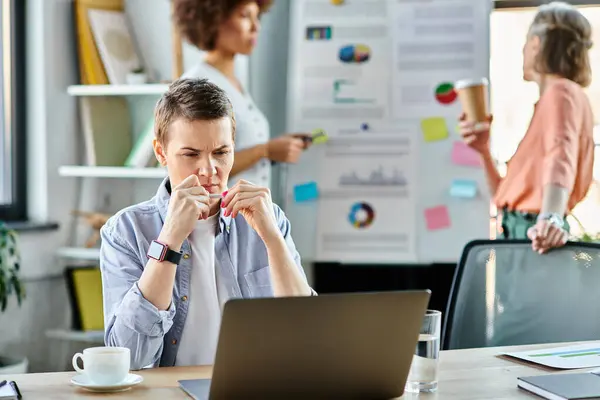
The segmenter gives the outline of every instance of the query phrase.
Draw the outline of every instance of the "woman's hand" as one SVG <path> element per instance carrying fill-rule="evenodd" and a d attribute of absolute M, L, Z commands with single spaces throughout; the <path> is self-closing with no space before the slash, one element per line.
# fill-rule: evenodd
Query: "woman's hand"
<path fill-rule="evenodd" d="M 300 134 L 286 134 L 273 139 L 267 142 L 266 154 L 269 159 L 277 162 L 296 163 L 300 157 L 303 150 L 307 148 L 307 142 L 306 137 L 310 137 L 310 135 Z"/>
<path fill-rule="evenodd" d="M 290 135 L 303 141 L 303 149 L 306 150 L 312 145 L 312 139 L 313 135 L 308 133 L 292 133 L 294 134 L 290 134 Z"/>
<path fill-rule="evenodd" d="M 273 208 L 270 191 L 268 188 L 261 187 L 244 180 L 240 180 L 230 189 L 222 200 L 221 207 L 225 209 L 224 214 L 226 216 L 236 217 L 238 213 L 241 213 L 248 223 L 257 233 L 265 243 L 270 240 L 280 238 L 281 233 L 277 224 Z"/>
<path fill-rule="evenodd" d="M 201 186 L 198 178 L 194 173 L 185 179 L 178 185 L 172 189 L 171 195 L 168 207 L 167 216 L 160 235 L 160 239 L 165 242 L 171 247 L 178 249 L 192 231 L 198 219 L 207 219 L 210 213 L 210 201 L 209 194 L 204 187 Z"/>
<path fill-rule="evenodd" d="M 482 123 L 478 123 L 466 121 L 466 117 L 464 113 L 459 117 L 459 127 L 460 133 L 465 143 L 481 154 L 489 151 L 490 139 L 490 128 L 493 118 L 490 114 L 487 121 Z"/>
<path fill-rule="evenodd" d="M 553 222 L 546 220 L 541 220 L 536 223 L 536 225 L 528 229 L 527 234 L 528 238 L 532 241 L 532 249 L 542 254 L 553 248 L 565 246 L 569 235 L 567 231 Z"/>

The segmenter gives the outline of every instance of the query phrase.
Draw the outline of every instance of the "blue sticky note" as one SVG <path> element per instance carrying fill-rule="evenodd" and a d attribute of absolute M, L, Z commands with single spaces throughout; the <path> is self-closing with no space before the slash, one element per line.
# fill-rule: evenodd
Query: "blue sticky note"
<path fill-rule="evenodd" d="M 302 202 L 309 201 L 317 199 L 319 195 L 317 183 L 313 181 L 305 183 L 299 184 L 294 186 L 294 200 L 297 202 Z"/>
<path fill-rule="evenodd" d="M 460 179 L 455 179 L 452 183 L 450 190 L 450 194 L 452 197 L 467 198 L 474 198 L 477 194 L 478 186 L 476 182 L 472 180 Z"/>

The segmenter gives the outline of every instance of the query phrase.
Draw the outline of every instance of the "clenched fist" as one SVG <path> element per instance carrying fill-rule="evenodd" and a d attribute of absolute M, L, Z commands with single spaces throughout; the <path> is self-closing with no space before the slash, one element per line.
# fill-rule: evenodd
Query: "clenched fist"
<path fill-rule="evenodd" d="M 166 218 L 158 240 L 168 244 L 171 249 L 179 250 L 183 242 L 192 232 L 198 219 L 205 219 L 209 217 L 210 211 L 210 199 L 209 194 L 205 188 L 201 186 L 197 175 L 190 175 L 172 190 Z"/>
<path fill-rule="evenodd" d="M 304 149 L 307 147 L 306 141 L 302 139 L 302 135 L 297 134 L 295 135 L 291 134 L 289 135 L 284 135 L 271 140 L 267 144 L 267 158 L 273 161 L 291 163 L 296 163 Z"/>

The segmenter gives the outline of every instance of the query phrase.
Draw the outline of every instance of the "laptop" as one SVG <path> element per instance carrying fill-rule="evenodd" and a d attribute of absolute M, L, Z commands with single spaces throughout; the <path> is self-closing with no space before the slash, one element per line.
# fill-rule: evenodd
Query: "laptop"
<path fill-rule="evenodd" d="M 195 400 L 254 399 L 389 399 L 402 396 L 431 292 L 427 290 L 413 291 L 337 294 L 303 297 L 236 299 L 227 302 L 224 307 L 213 371 L 212 380 L 179 380 L 180 387 Z"/>

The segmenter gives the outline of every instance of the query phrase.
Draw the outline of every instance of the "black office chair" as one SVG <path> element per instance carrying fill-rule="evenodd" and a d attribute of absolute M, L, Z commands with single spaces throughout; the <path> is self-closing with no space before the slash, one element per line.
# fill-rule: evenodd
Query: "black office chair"
<path fill-rule="evenodd" d="M 568 242 L 566 246 L 541 255 L 531 250 L 531 242 L 526 240 L 478 240 L 468 243 L 465 247 L 455 274 L 445 318 L 445 327 L 442 348 L 455 349 L 590 340 L 600 340 L 600 243 Z"/>

